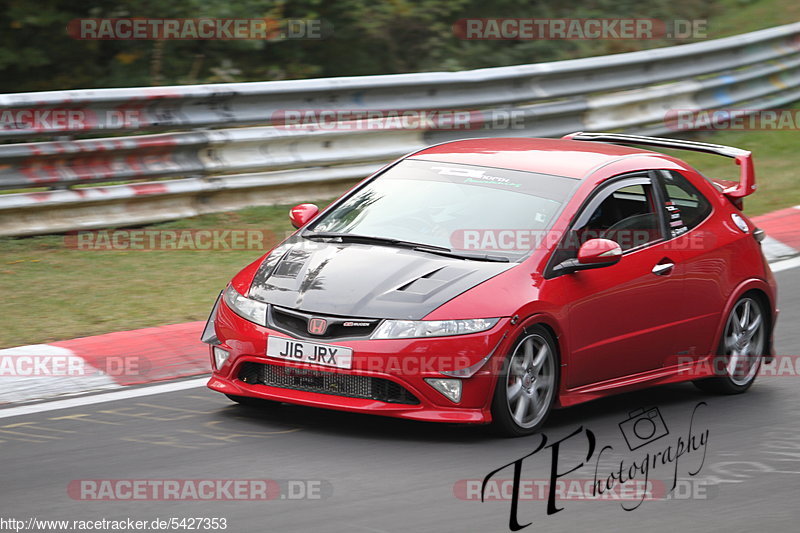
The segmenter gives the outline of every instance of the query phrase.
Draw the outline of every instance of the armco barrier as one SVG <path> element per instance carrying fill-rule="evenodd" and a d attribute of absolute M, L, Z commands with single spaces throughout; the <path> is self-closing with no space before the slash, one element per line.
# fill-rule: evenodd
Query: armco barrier
<path fill-rule="evenodd" d="M 631 132 L 668 133 L 664 118 L 669 110 L 704 110 L 731 106 L 754 111 L 800 101 L 800 22 L 728 38 L 631 53 L 547 63 L 467 71 L 193 86 L 62 91 L 0 95 L 0 116 L 23 116 L 50 111 L 74 114 L 76 120 L 33 123 L 0 121 L 0 140 L 33 139 L 39 142 L 0 145 L 0 189 L 16 191 L 0 195 L 0 235 L 23 235 L 159 221 L 216 211 L 335 195 L 349 182 L 364 177 L 396 157 L 434 143 L 458 138 L 484 136 L 558 136 L 572 131 L 622 130 Z M 346 123 L 326 130 L 315 126 L 287 128 L 275 123 L 284 111 L 321 109 L 408 110 L 479 110 L 468 129 L 376 129 L 348 128 Z M 480 116 L 515 116 L 514 126 L 498 129 L 482 123 Z M 149 134 L 99 138 L 95 137 L 137 131 Z"/>

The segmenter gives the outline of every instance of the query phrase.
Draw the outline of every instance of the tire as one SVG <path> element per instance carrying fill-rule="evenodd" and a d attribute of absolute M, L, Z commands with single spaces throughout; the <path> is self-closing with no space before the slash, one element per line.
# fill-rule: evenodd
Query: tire
<path fill-rule="evenodd" d="M 716 356 L 713 367 L 717 376 L 695 381 L 694 383 L 700 390 L 720 394 L 739 394 L 748 390 L 754 382 L 763 359 L 767 341 L 768 315 L 760 301 L 751 295 L 745 294 L 734 305 L 726 321 Z"/>
<path fill-rule="evenodd" d="M 271 407 L 277 405 L 277 403 L 272 401 L 258 398 L 225 394 L 229 399 L 239 404 L 250 407 L 258 407 L 262 408 Z"/>
<path fill-rule="evenodd" d="M 492 414 L 494 430 L 502 436 L 515 437 L 533 434 L 542 427 L 550 413 L 555 402 L 559 381 L 559 360 L 556 342 L 547 329 L 540 325 L 527 327 L 515 343 L 510 353 L 506 357 L 496 385 L 492 403 Z"/>

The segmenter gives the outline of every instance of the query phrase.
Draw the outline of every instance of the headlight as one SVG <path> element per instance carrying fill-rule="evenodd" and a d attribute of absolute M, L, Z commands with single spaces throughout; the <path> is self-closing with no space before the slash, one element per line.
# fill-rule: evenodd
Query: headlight
<path fill-rule="evenodd" d="M 387 339 L 433 337 L 460 335 L 475 333 L 488 330 L 495 326 L 500 319 L 495 317 L 488 319 L 449 320 L 439 321 L 419 321 L 397 320 L 384 320 L 371 336 L 372 339 Z"/>
<path fill-rule="evenodd" d="M 267 304 L 247 298 L 236 291 L 231 284 L 223 292 L 223 297 L 227 305 L 238 315 L 247 320 L 263 326 L 266 325 Z"/>

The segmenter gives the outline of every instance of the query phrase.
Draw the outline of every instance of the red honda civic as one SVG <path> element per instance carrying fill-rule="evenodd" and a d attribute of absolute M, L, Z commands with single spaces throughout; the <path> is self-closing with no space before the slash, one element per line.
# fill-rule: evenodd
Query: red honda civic
<path fill-rule="evenodd" d="M 311 203 L 292 208 L 290 218 L 298 232 L 237 274 L 218 298 L 202 337 L 210 346 L 213 375 L 207 386 L 238 402 L 267 404 L 264 400 L 418 420 L 457 423 L 493 424 L 502 434 L 528 435 L 541 427 L 551 410 L 614 394 L 667 383 L 693 381 L 704 390 L 737 394 L 751 387 L 763 359 L 773 357 L 772 331 L 777 318 L 775 282 L 759 245 L 764 234 L 742 213 L 742 199 L 756 190 L 751 152 L 730 147 L 689 141 L 604 133 L 575 133 L 562 139 L 492 138 L 462 140 L 436 145 L 405 156 L 357 185 L 321 212 Z M 731 157 L 740 167 L 739 182 L 710 180 L 677 158 L 626 144 L 690 150 Z"/>

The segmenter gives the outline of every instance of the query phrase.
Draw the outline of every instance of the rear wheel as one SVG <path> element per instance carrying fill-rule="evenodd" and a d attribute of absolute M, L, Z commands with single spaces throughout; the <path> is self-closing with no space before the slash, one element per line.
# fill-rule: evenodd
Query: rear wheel
<path fill-rule="evenodd" d="M 537 325 L 527 328 L 517 341 L 505 361 L 495 389 L 492 406 L 493 425 L 500 434 L 511 437 L 528 435 L 534 433 L 544 424 L 554 404 L 559 375 L 557 350 L 555 340 L 545 327 Z"/>
<path fill-rule="evenodd" d="M 725 394 L 735 394 L 745 392 L 753 383 L 762 362 L 767 340 L 767 318 L 762 304 L 753 297 L 746 295 L 737 301 L 730 313 L 723 332 L 714 366 L 716 377 L 695 381 L 697 387 L 706 391 Z"/>

